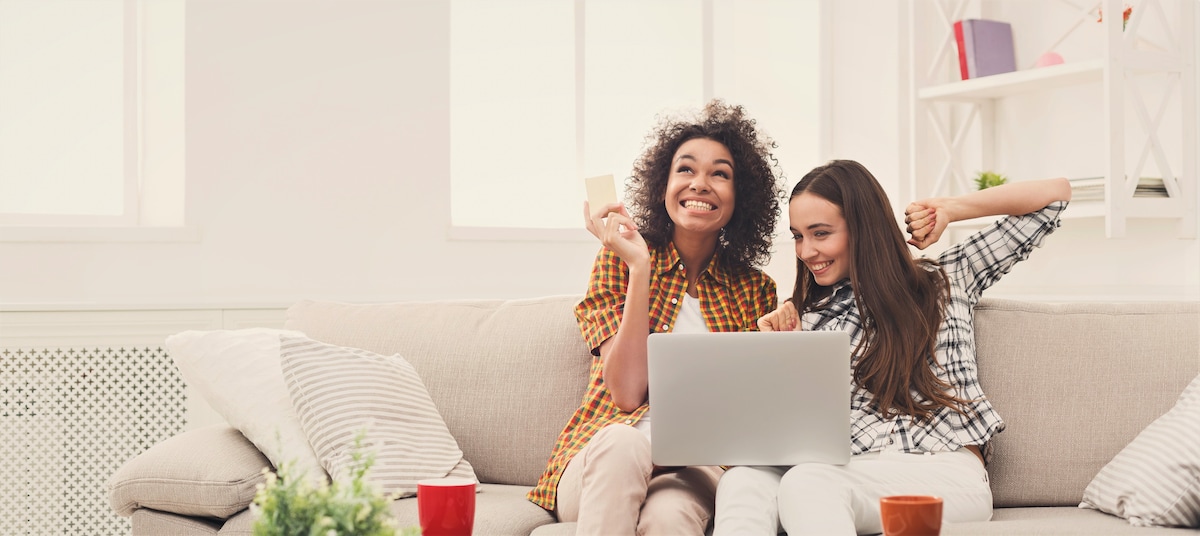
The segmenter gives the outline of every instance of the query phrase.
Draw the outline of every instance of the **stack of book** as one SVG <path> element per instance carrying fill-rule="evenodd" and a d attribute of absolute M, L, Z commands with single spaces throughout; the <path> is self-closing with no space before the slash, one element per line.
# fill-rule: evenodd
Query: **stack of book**
<path fill-rule="evenodd" d="M 1016 71 L 1014 45 L 1011 25 L 1006 22 L 983 19 L 965 19 L 954 22 L 954 32 L 957 46 L 961 80 L 973 79 L 979 77 Z"/>
<path fill-rule="evenodd" d="M 1070 179 L 1073 201 L 1104 201 L 1104 177 L 1085 177 Z M 1142 177 L 1139 181 L 1133 197 L 1169 197 L 1162 178 Z"/>

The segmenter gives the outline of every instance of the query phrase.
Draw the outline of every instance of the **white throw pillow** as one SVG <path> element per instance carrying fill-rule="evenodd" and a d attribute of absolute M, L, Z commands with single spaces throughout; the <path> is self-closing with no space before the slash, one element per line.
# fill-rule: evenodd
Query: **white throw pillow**
<path fill-rule="evenodd" d="M 249 440 L 277 467 L 282 461 L 292 460 L 294 468 L 315 479 L 327 478 L 301 427 L 283 378 L 280 366 L 280 335 L 303 336 L 301 332 L 262 328 L 236 330 L 185 331 L 166 338 L 166 347 L 186 383 L 191 386 L 232 426 L 237 429 Z"/>
<path fill-rule="evenodd" d="M 1196 376 L 1184 390 L 1175 406 L 1148 426 L 1100 471 L 1085 490 L 1080 507 L 1095 509 L 1127 519 L 1133 526 L 1167 526 L 1200 527 L 1200 376 Z"/>
<path fill-rule="evenodd" d="M 356 436 L 362 432 L 364 449 L 374 451 L 375 463 L 368 474 L 368 479 L 380 486 L 385 493 L 406 496 L 415 495 L 418 480 L 448 476 L 462 477 L 477 481 L 473 470 L 446 426 L 415 369 L 399 355 L 385 356 L 359 349 L 340 347 L 297 336 L 283 336 L 281 340 L 282 370 L 302 427 L 325 469 L 336 479 L 345 476 L 349 470 Z"/>

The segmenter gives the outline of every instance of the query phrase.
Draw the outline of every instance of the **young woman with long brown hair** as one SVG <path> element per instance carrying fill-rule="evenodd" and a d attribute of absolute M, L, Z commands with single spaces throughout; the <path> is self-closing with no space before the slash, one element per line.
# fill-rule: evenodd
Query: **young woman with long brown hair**
<path fill-rule="evenodd" d="M 1009 215 L 945 251 L 936 261 L 913 257 L 896 222 L 886 193 L 868 170 L 856 161 L 836 160 L 812 170 L 794 187 L 789 202 L 790 227 L 798 260 L 795 289 L 791 299 L 758 321 L 761 330 L 842 330 L 851 333 L 851 461 L 846 465 L 804 464 L 793 467 L 735 467 L 724 473 L 718 489 L 715 534 L 731 534 L 848 535 L 880 532 L 879 498 L 890 495 L 922 494 L 942 496 L 946 521 L 990 520 L 992 504 L 985 463 L 989 438 L 1005 427 L 980 388 L 975 361 L 972 310 L 982 292 L 1023 259 L 1061 224 L 1059 217 L 1071 196 L 1067 179 L 1016 182 L 957 197 L 922 199 L 904 210 L 910 244 L 922 250 L 937 241 L 950 222 L 992 215 Z"/>

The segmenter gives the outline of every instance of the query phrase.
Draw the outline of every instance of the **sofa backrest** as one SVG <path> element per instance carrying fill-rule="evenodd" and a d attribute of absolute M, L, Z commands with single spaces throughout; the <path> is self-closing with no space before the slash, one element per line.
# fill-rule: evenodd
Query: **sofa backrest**
<path fill-rule="evenodd" d="M 1087 484 L 1110 459 L 1146 426 L 1172 406 L 1185 385 L 1200 372 L 1200 302 L 1054 304 L 984 298 L 975 309 L 977 356 L 981 385 L 1008 427 L 993 440 L 990 474 L 996 507 L 1077 505 Z M 581 296 L 558 296 L 533 299 L 359 304 L 301 301 L 289 309 L 286 326 L 323 342 L 403 356 L 416 368 L 455 438 L 482 482 L 533 485 L 544 468 L 555 439 L 582 399 L 592 358 L 581 338 L 572 310 Z"/>
<path fill-rule="evenodd" d="M 1085 488 L 1098 471 L 1146 426 L 1172 407 L 1186 384 L 1200 372 L 1200 302 L 1110 303 L 1076 303 L 1056 304 L 984 298 L 975 309 L 977 357 L 981 386 L 1008 427 L 993 439 L 993 456 L 989 470 L 995 506 L 1078 506 Z"/>
<path fill-rule="evenodd" d="M 557 296 L 522 300 L 489 300 L 364 304 L 301 301 L 289 308 L 286 328 L 303 331 L 308 337 L 336 345 L 360 348 L 387 355 L 398 354 L 411 363 L 421 377 L 439 411 L 481 482 L 533 486 L 545 467 L 554 442 L 583 397 L 592 358 L 580 335 L 572 309 L 580 296 Z"/>

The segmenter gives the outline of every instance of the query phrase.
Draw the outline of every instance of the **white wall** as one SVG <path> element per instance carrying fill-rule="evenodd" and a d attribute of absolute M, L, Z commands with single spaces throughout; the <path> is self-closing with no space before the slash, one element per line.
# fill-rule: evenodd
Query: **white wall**
<path fill-rule="evenodd" d="M 197 243 L 0 243 L 0 304 L 287 304 L 299 298 L 363 301 L 450 298 L 517 297 L 583 292 L 598 244 L 594 241 L 501 242 L 448 239 L 449 161 L 448 1 L 336 0 L 196 0 L 186 3 L 186 120 L 187 219 L 203 236 Z M 733 60 L 725 49 L 781 40 L 802 41 L 781 19 L 766 23 L 752 19 L 717 51 L 721 70 L 745 70 L 735 83 L 717 85 L 716 96 L 746 100 L 752 115 L 759 118 L 796 166 L 811 166 L 816 140 L 798 138 L 799 125 L 814 121 L 788 108 L 798 93 L 770 71 L 749 69 Z M 496 177 L 520 188 L 520 170 L 497 170 Z M 791 2 L 771 0 L 772 10 L 796 9 Z M 733 16 L 733 3 L 720 2 L 717 11 Z M 737 6 L 738 17 L 755 17 L 754 11 Z"/>
<path fill-rule="evenodd" d="M 0 243 L 0 304 L 92 303 L 97 304 L 248 303 L 285 305 L 300 298 L 370 301 L 449 298 L 514 297 L 582 293 L 597 245 L 590 242 L 495 242 L 448 240 L 448 7 L 446 1 L 337 0 L 193 0 L 187 3 L 186 138 L 188 221 L 202 232 L 198 243 Z M 742 99 L 779 142 L 789 187 L 824 156 L 860 159 L 877 174 L 898 206 L 906 201 L 896 178 L 904 157 L 900 152 L 902 63 L 898 48 L 900 4 L 865 0 L 832 0 L 832 89 L 828 113 L 833 117 L 827 155 L 816 155 L 816 142 L 793 133 L 789 122 L 816 120 L 793 112 L 786 101 L 795 88 L 772 87 L 769 72 L 741 67 L 745 83 L 722 82 L 722 53 L 717 50 L 718 96 Z M 1131 225 L 1128 239 L 1106 240 L 1099 222 L 1074 221 L 1054 236 L 1048 248 L 1010 274 L 992 295 L 1049 294 L 1084 297 L 1113 295 L 1122 299 L 1200 297 L 1200 251 L 1195 240 L 1179 240 L 1158 225 Z M 791 292 L 791 243 L 783 234 L 770 272 L 784 293 Z M 741 45 L 787 38 L 785 21 L 773 21 L 768 32 L 755 32 L 752 21 L 742 26 Z M 520 180 L 508 170 L 496 180 Z"/>
<path fill-rule="evenodd" d="M 593 243 L 472 242 L 448 240 L 448 4 L 443 1 L 272 1 L 212 0 L 187 3 L 186 101 L 187 217 L 203 233 L 199 243 L 0 243 L 0 303 L 288 303 L 302 297 L 353 300 L 423 299 L 465 297 L 513 297 L 582 292 L 596 247 Z"/>

